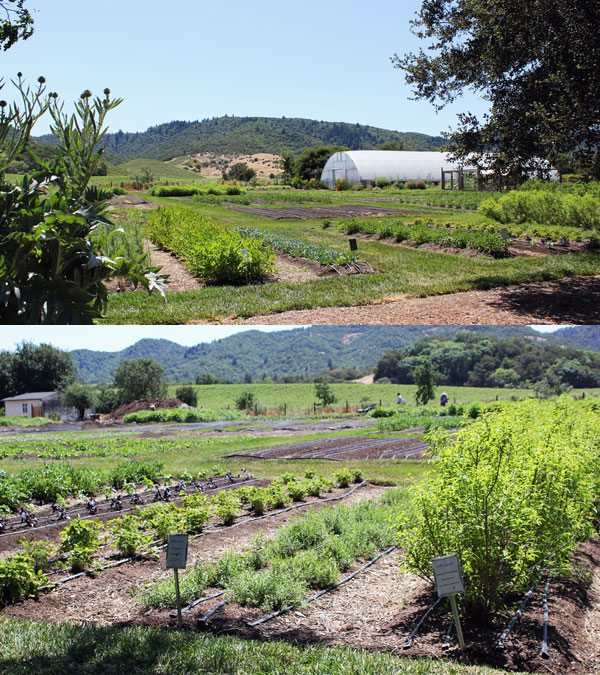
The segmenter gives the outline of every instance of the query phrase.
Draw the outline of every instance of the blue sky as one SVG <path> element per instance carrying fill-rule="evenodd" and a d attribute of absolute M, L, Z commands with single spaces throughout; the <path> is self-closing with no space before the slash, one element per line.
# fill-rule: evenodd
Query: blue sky
<path fill-rule="evenodd" d="M 36 344 L 44 342 L 68 350 L 84 348 L 102 351 L 119 351 L 143 338 L 166 339 L 187 346 L 192 346 L 202 342 L 211 342 L 242 331 L 259 330 L 268 332 L 282 330 L 291 330 L 300 326 L 213 326 L 103 326 L 35 326 L 29 327 L 7 326 L 0 331 L 0 350 L 14 351 L 15 347 L 23 341 L 32 342 Z M 563 326 L 531 326 L 543 332 L 554 331 Z"/>
<path fill-rule="evenodd" d="M 97 3 L 86 0 L 26 0 L 35 20 L 34 36 L 1 54 L 3 75 L 6 80 L 21 71 L 31 83 L 44 74 L 50 90 L 58 91 L 68 108 L 86 87 L 99 95 L 106 86 L 125 101 L 108 119 L 111 131 L 143 131 L 149 126 L 176 119 L 191 120 L 224 115 L 301 117 L 329 121 L 357 122 L 402 131 L 416 131 L 434 135 L 455 125 L 456 112 L 468 109 L 480 114 L 487 105 L 472 95 L 437 114 L 429 103 L 408 101 L 411 93 L 401 73 L 389 62 L 392 54 L 418 50 L 421 42 L 410 33 L 409 22 L 421 3 L 415 0 L 392 3 L 387 0 L 336 0 L 293 3 L 270 0 L 211 3 L 186 0 L 157 1 L 107 0 Z M 42 120 L 34 133 L 46 133 L 49 127 Z M 8 85 L 2 96 L 12 99 Z"/>

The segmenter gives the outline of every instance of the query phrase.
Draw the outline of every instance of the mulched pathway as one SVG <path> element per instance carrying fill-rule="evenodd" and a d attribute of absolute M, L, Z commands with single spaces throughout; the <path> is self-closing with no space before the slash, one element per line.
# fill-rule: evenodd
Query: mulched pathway
<path fill-rule="evenodd" d="M 586 277 L 574 277 L 555 281 L 539 282 L 501 287 L 485 291 L 471 291 L 418 298 L 403 296 L 384 299 L 375 303 L 346 307 L 317 307 L 305 310 L 295 310 L 246 318 L 223 319 L 223 324 L 298 325 L 320 324 L 355 325 L 468 325 L 514 325 L 547 324 L 552 325 L 600 323 L 600 275 Z"/>

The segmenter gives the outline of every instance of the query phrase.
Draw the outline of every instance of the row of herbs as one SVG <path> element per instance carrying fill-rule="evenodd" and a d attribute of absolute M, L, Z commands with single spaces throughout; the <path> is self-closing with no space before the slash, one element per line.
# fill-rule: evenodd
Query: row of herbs
<path fill-rule="evenodd" d="M 497 258 L 507 257 L 509 253 L 506 240 L 497 232 L 479 231 L 470 231 L 458 229 L 448 229 L 443 226 L 436 226 L 431 223 L 427 224 L 419 220 L 410 225 L 401 220 L 389 220 L 379 221 L 350 219 L 341 221 L 337 228 L 349 235 L 360 233 L 375 235 L 382 239 L 393 239 L 397 242 L 409 242 L 417 247 L 427 243 L 433 243 L 444 248 L 472 249 Z M 447 225 L 454 228 L 454 224 Z"/>

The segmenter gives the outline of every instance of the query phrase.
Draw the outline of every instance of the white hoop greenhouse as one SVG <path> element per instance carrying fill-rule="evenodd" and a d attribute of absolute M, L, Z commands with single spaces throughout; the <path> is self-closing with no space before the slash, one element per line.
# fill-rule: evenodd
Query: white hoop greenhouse
<path fill-rule="evenodd" d="M 353 184 L 368 184 L 380 177 L 384 177 L 394 181 L 423 180 L 430 181 L 440 181 L 442 168 L 447 171 L 460 169 L 456 162 L 449 161 L 447 154 L 442 152 L 388 151 L 374 150 L 376 151 L 344 151 L 333 154 L 328 160 L 322 172 L 321 179 L 331 188 L 335 187 L 337 179 L 344 179 Z"/>

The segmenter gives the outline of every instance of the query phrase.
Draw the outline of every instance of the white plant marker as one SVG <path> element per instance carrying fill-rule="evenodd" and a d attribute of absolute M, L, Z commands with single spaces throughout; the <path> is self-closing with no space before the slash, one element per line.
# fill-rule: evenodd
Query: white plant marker
<path fill-rule="evenodd" d="M 462 573 L 457 555 L 450 555 L 432 559 L 432 563 L 438 595 L 438 598 L 449 597 L 455 621 L 460 648 L 464 651 L 465 648 L 461 625 L 456 602 L 456 594 L 464 593 L 464 585 L 462 577 Z"/>

